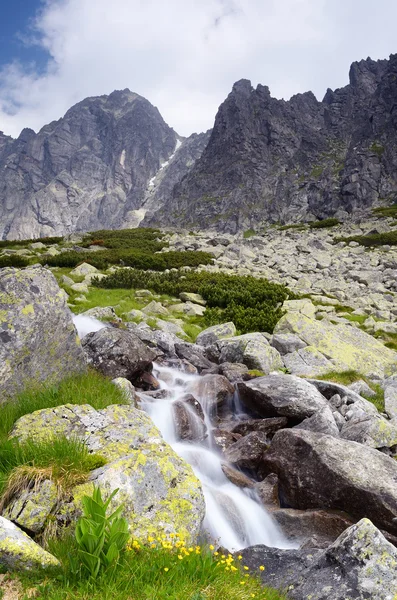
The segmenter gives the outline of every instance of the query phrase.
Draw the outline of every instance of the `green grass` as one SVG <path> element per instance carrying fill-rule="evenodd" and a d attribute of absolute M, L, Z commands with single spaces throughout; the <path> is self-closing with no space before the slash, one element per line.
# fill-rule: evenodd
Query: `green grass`
<path fill-rule="evenodd" d="M 367 320 L 368 316 L 366 315 L 356 315 L 349 313 L 341 315 L 341 316 L 351 322 L 353 322 L 357 323 L 361 325 Z"/>
<path fill-rule="evenodd" d="M 303 223 L 297 223 L 299 224 L 295 224 L 283 225 L 279 227 L 279 231 L 294 230 L 305 230 L 307 227 L 307 225 Z"/>
<path fill-rule="evenodd" d="M 340 224 L 339 220 L 335 218 L 329 218 L 309 223 L 309 227 L 313 229 L 326 228 L 328 228 L 336 226 Z"/>
<path fill-rule="evenodd" d="M 106 464 L 105 459 L 95 454 L 90 454 L 83 442 L 76 439 L 68 439 L 63 436 L 53 437 L 49 436 L 49 440 L 37 442 L 31 439 L 21 443 L 16 439 L 3 439 L 0 443 L 0 508 L 7 505 L 8 501 L 23 490 L 33 487 L 37 483 L 46 479 L 52 480 L 62 492 L 85 481 L 90 471 Z"/>
<path fill-rule="evenodd" d="M 362 236 L 338 237 L 334 238 L 334 243 L 343 242 L 347 244 L 351 242 L 356 242 L 361 245 L 367 247 L 374 247 L 384 245 L 397 245 L 397 230 L 393 230 L 386 233 L 370 234 Z"/>
<path fill-rule="evenodd" d="M 245 231 L 244 230 L 243 237 L 245 239 L 247 239 L 251 237 L 256 235 L 256 233 L 253 229 L 249 229 Z"/>
<path fill-rule="evenodd" d="M 152 298 L 135 298 L 135 294 L 132 290 L 118 289 L 106 289 L 94 287 L 89 287 L 89 293 L 85 295 L 87 299 L 87 301 L 73 307 L 73 312 L 78 314 L 92 308 L 110 306 L 114 307 L 117 316 L 121 317 L 126 313 L 134 309 L 140 310 L 151 302 Z"/>
<path fill-rule="evenodd" d="M 23 247 L 27 247 L 31 243 L 37 242 L 41 242 L 47 245 L 58 243 L 63 241 L 63 237 L 43 237 L 41 238 L 37 238 L 18 240 L 6 240 L 0 241 L 0 248 L 8 248 Z"/>
<path fill-rule="evenodd" d="M 65 379 L 57 385 L 36 390 L 29 390 L 21 394 L 14 399 L 1 404 L 0 435 L 0 443 L 7 438 L 15 423 L 20 417 L 38 410 L 59 406 L 70 403 L 75 404 L 89 404 L 94 408 L 99 410 L 113 404 L 125 404 L 125 399 L 121 390 L 109 380 L 94 370 L 90 370 L 86 373 Z"/>
<path fill-rule="evenodd" d="M 262 587 L 256 575 L 248 575 L 238 559 L 234 560 L 226 554 L 216 556 L 208 549 L 198 547 L 166 549 L 159 543 L 152 544 L 154 548 L 138 545 L 134 547 L 130 543 L 130 549 L 124 554 L 116 571 L 110 576 L 104 576 L 92 582 L 81 580 L 73 558 L 76 554 L 76 544 L 71 537 L 49 543 L 49 549 L 61 562 L 63 570 L 49 574 L 33 572 L 15 575 L 22 583 L 25 590 L 36 588 L 42 600 L 252 600 L 283 600 L 284 596 L 277 591 Z"/>
<path fill-rule="evenodd" d="M 373 335 L 374 337 L 383 341 L 384 345 L 390 349 L 397 351 L 397 334 L 387 333 L 381 330 L 376 332 Z"/>
<path fill-rule="evenodd" d="M 317 377 L 317 379 L 338 383 L 347 386 L 359 380 L 365 381 L 370 388 L 377 394 L 372 397 L 367 396 L 363 393 L 363 397 L 375 405 L 378 411 L 384 412 L 385 408 L 384 401 L 384 391 L 381 386 L 372 382 L 369 378 L 354 370 L 350 370 L 342 372 L 332 371 Z"/>
<path fill-rule="evenodd" d="M 397 216 L 397 204 L 395 204 L 391 206 L 386 206 L 374 208 L 372 211 L 374 215 L 379 216 L 396 218 Z"/>

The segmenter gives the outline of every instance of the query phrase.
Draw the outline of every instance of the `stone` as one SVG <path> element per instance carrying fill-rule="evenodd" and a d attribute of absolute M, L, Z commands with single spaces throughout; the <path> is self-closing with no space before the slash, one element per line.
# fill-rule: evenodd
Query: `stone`
<path fill-rule="evenodd" d="M 29 248 L 33 250 L 43 250 L 47 247 L 41 242 L 35 242 L 30 244 L 29 243 Z"/>
<path fill-rule="evenodd" d="M 285 355 L 282 358 L 283 362 L 285 366 L 291 374 L 299 376 L 312 377 L 316 377 L 334 370 L 334 364 L 313 346 L 306 346 L 306 347 Z"/>
<path fill-rule="evenodd" d="M 203 347 L 196 344 L 192 344 L 187 342 L 180 342 L 175 344 L 175 351 L 179 358 L 186 360 L 197 368 L 200 373 L 204 369 L 208 369 L 213 368 L 214 364 L 206 358 L 205 353 Z"/>
<path fill-rule="evenodd" d="M 83 277 L 89 274 L 95 274 L 99 273 L 99 270 L 95 267 L 88 263 L 83 262 L 83 263 L 78 266 L 69 273 L 73 276 Z"/>
<path fill-rule="evenodd" d="M 395 419 L 397 416 L 397 381 L 392 379 L 390 380 L 386 380 L 384 394 L 385 410 L 391 419 Z"/>
<path fill-rule="evenodd" d="M 397 531 L 397 523 L 393 520 L 397 513 L 397 462 L 380 452 L 358 443 L 305 430 L 291 429 L 283 429 L 275 434 L 269 449 L 264 455 L 262 467 L 265 471 L 279 474 L 280 492 L 287 506 L 300 509 L 325 508 L 341 510 L 356 518 L 368 517 L 378 526 L 395 535 Z"/>
<path fill-rule="evenodd" d="M 195 304 L 201 305 L 201 306 L 205 307 L 207 303 L 201 295 L 199 294 L 187 292 L 183 292 L 179 294 L 179 298 L 184 302 L 189 302 Z"/>
<path fill-rule="evenodd" d="M 152 361 L 156 358 L 156 353 L 145 345 L 137 336 L 128 331 L 112 328 L 104 328 L 96 332 L 87 334 L 83 340 L 83 347 L 87 357 L 88 364 L 98 370 L 106 376 L 113 378 L 122 377 L 132 380 L 151 365 Z"/>
<path fill-rule="evenodd" d="M 84 354 L 72 320 L 72 314 L 68 308 L 63 294 L 51 272 L 38 266 L 19 270 L 8 268 L 0 269 L 0 389 L 1 401 L 18 393 L 35 383 L 49 385 L 56 383 L 66 377 L 83 372 L 86 368 Z"/>
<path fill-rule="evenodd" d="M 306 299 L 302 299 L 300 300 L 288 300 L 284 302 L 282 308 L 288 313 L 297 313 L 305 316 L 310 319 L 314 318 L 316 312 L 316 308 L 310 300 Z"/>
<path fill-rule="evenodd" d="M 259 431 L 253 431 L 240 439 L 225 450 L 225 457 L 228 462 L 235 467 L 247 470 L 254 473 L 258 473 L 262 463 L 262 459 L 265 452 L 269 446 L 269 441 L 265 433 Z"/>
<path fill-rule="evenodd" d="M 136 393 L 135 388 L 129 380 L 123 377 L 117 377 L 112 380 L 112 383 L 116 385 L 120 389 L 121 389 L 125 398 L 127 403 L 137 408 L 138 398 Z"/>
<path fill-rule="evenodd" d="M 49 409 L 44 409 L 21 417 L 15 425 L 11 435 L 23 441 L 29 438 L 38 441 L 48 438 L 49 431 L 54 435 L 78 438 L 84 441 L 90 452 L 98 453 L 108 461 L 106 465 L 92 472 L 88 482 L 77 486 L 71 490 L 71 501 L 60 506 L 53 515 L 59 524 L 74 522 L 81 511 L 81 501 L 83 494 L 91 495 L 94 485 L 99 486 L 105 498 L 115 488 L 121 489 L 112 503 L 113 509 L 123 502 L 123 516 L 128 519 L 131 535 L 146 540 L 148 534 L 180 533 L 189 541 L 196 540 L 204 514 L 204 501 L 200 484 L 189 465 L 182 460 L 162 438 L 160 433 L 147 414 L 131 406 L 114 405 L 98 411 L 87 405 L 67 405 Z"/>
<path fill-rule="evenodd" d="M 255 484 L 255 491 L 261 503 L 269 510 L 273 510 L 276 508 L 280 508 L 279 496 L 278 481 L 278 477 L 275 473 L 271 473 L 265 477 L 262 481 Z"/>
<path fill-rule="evenodd" d="M 283 368 L 283 363 L 279 354 L 276 349 L 271 347 L 264 334 L 260 333 L 252 333 L 220 340 L 218 343 L 221 349 L 220 363 L 227 362 L 237 362 L 245 364 L 250 369 L 263 371 L 266 375 L 274 370 Z"/>
<path fill-rule="evenodd" d="M 247 476 L 241 471 L 237 469 L 226 463 L 221 463 L 222 470 L 225 475 L 232 483 L 238 487 L 243 488 L 247 488 L 251 489 L 255 486 L 255 482 Z"/>
<path fill-rule="evenodd" d="M 204 346 L 209 346 L 216 343 L 218 340 L 235 336 L 236 332 L 235 325 L 231 322 L 215 325 L 204 330 L 197 336 L 196 340 L 196 344 Z"/>
<path fill-rule="evenodd" d="M 12 497 L 5 505 L 2 515 L 30 534 L 38 534 L 44 529 L 47 520 L 56 506 L 58 499 L 58 491 L 56 485 L 50 480 L 45 480 L 35 485 L 33 489 L 27 489 L 16 497 Z"/>
<path fill-rule="evenodd" d="M 380 415 L 369 415 L 364 412 L 353 417 L 347 422 L 343 426 L 339 435 L 345 439 L 358 442 L 374 448 L 389 448 L 397 445 L 397 425 L 392 421 L 388 421 Z"/>
<path fill-rule="evenodd" d="M 297 429 L 302 429 L 339 437 L 339 430 L 332 411 L 328 405 L 319 410 L 310 417 L 304 420 L 299 424 L 294 427 Z"/>
<path fill-rule="evenodd" d="M 76 292 L 82 294 L 87 294 L 89 291 L 88 286 L 86 283 L 82 282 L 83 283 L 73 283 L 75 284 L 71 285 L 71 289 Z"/>
<path fill-rule="evenodd" d="M 282 355 L 289 354 L 305 347 L 307 344 L 304 342 L 297 336 L 293 334 L 276 334 L 271 337 L 270 344 Z"/>
<path fill-rule="evenodd" d="M 25 533 L 10 521 L 0 515 L 0 565 L 11 570 L 31 570 L 44 568 L 59 567 L 59 561 L 53 556 L 38 545 Z"/>
<path fill-rule="evenodd" d="M 75 283 L 73 279 L 72 279 L 66 275 L 62 275 L 61 279 L 61 283 L 69 287 L 70 287 Z"/>
<path fill-rule="evenodd" d="M 248 566 L 250 571 L 256 574 L 260 573 L 263 584 L 285 590 L 291 600 L 345 600 L 349 599 L 364 600 L 393 600 L 397 590 L 397 550 L 367 518 L 362 520 L 346 529 L 333 543 L 324 550 L 280 550 L 258 545 L 241 551 L 242 562 Z M 260 572 L 259 565 L 265 565 L 265 570 Z"/>
<path fill-rule="evenodd" d="M 232 383 L 243 380 L 247 375 L 249 370 L 247 366 L 243 364 L 239 363 L 222 363 L 219 367 L 219 372 L 223 375 Z"/>
<path fill-rule="evenodd" d="M 183 441 L 201 441 L 207 436 L 207 428 L 204 422 L 202 411 L 200 415 L 196 409 L 194 403 L 192 404 L 185 401 L 176 401 L 172 403 L 173 420 L 177 438 Z M 200 406 L 193 396 L 189 396 Z"/>
<path fill-rule="evenodd" d="M 262 333 L 251 333 L 219 340 L 218 344 L 221 350 L 220 363 L 228 362 L 233 363 L 241 363 L 246 364 L 244 360 L 244 354 L 246 346 L 250 342 L 256 341 L 258 345 L 262 344 L 268 347 L 269 343 Z"/>
<path fill-rule="evenodd" d="M 108 306 L 106 307 L 95 307 L 81 313 L 80 312 L 81 316 L 86 316 L 94 318 L 100 320 L 107 321 L 111 320 L 113 321 L 120 322 L 121 320 L 117 315 L 113 306 Z"/>
<path fill-rule="evenodd" d="M 226 377 L 218 374 L 208 374 L 189 382 L 186 388 L 187 393 L 191 394 L 200 401 L 200 402 L 210 414 L 214 415 L 230 404 L 233 398 L 235 390 L 233 386 Z"/>
<path fill-rule="evenodd" d="M 147 298 L 152 296 L 153 295 L 151 291 L 146 289 L 139 289 L 141 290 L 136 290 L 135 293 L 136 298 Z"/>
<path fill-rule="evenodd" d="M 239 382 L 237 385 L 241 400 L 245 406 L 257 414 L 262 417 L 279 417 L 284 416 L 291 419 L 302 420 L 311 416 L 319 410 L 327 405 L 326 400 L 316 388 L 306 381 L 294 376 L 282 374 L 273 374 L 265 377 L 256 378 L 248 382 Z"/>
<path fill-rule="evenodd" d="M 212 430 L 212 434 L 215 445 L 219 448 L 222 454 L 224 454 L 226 450 L 242 437 L 238 434 L 235 434 L 225 429 L 217 428 Z"/>
<path fill-rule="evenodd" d="M 324 321 L 317 321 L 297 312 L 289 312 L 277 323 L 274 331 L 276 334 L 283 333 L 290 333 L 298 335 L 306 344 L 315 348 L 328 359 L 334 362 L 334 370 L 340 371 L 347 370 L 356 370 L 364 375 L 384 377 L 396 371 L 397 367 L 397 353 L 387 348 L 378 340 L 357 328 L 342 324 L 333 325 Z"/>
<path fill-rule="evenodd" d="M 266 434 L 269 439 L 271 439 L 275 433 L 277 431 L 287 426 L 288 420 L 284 417 L 274 417 L 276 418 L 252 419 L 244 420 L 240 420 L 231 430 L 232 432 L 241 434 L 242 436 L 246 435 L 252 431 L 260 431 Z"/>
<path fill-rule="evenodd" d="M 348 388 L 360 395 L 363 395 L 370 398 L 376 396 L 376 392 L 374 392 L 370 386 L 364 381 L 363 380 L 359 380 L 347 386 Z"/>
<path fill-rule="evenodd" d="M 147 315 L 154 315 L 165 316 L 169 315 L 169 311 L 160 303 L 156 301 L 152 300 L 148 305 L 143 308 L 142 307 L 142 312 Z"/>

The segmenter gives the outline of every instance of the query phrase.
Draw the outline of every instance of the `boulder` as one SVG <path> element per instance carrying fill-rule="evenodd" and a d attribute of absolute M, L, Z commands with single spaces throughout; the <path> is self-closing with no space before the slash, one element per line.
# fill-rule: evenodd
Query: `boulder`
<path fill-rule="evenodd" d="M 255 484 L 255 491 L 260 501 L 267 509 L 271 511 L 277 508 L 280 508 L 279 493 L 278 481 L 278 477 L 275 473 L 271 473 L 265 477 L 262 481 Z"/>
<path fill-rule="evenodd" d="M 369 415 L 361 412 L 345 423 L 342 428 L 340 434 L 342 438 L 364 444 L 373 448 L 389 448 L 397 445 L 397 425 L 392 421 L 388 421 L 380 415 Z"/>
<path fill-rule="evenodd" d="M 152 361 L 156 358 L 156 353 L 145 345 L 137 336 L 130 332 L 125 330 L 112 328 L 104 328 L 99 331 L 87 334 L 83 340 L 83 345 L 87 358 L 88 363 L 103 374 L 112 378 L 122 377 L 132 380 L 144 370 L 150 366 Z"/>
<path fill-rule="evenodd" d="M 143 308 L 142 307 L 142 312 L 147 315 L 154 315 L 165 316 L 169 315 L 169 311 L 160 303 L 155 301 L 151 301 L 148 305 Z"/>
<path fill-rule="evenodd" d="M 277 431 L 287 426 L 288 420 L 284 417 L 274 417 L 276 418 L 253 419 L 241 420 L 233 427 L 231 431 L 235 433 L 238 433 L 244 436 L 253 431 L 260 431 L 266 434 L 270 440 Z"/>
<path fill-rule="evenodd" d="M 306 381 L 294 376 L 282 374 L 273 374 L 265 377 L 260 377 L 248 382 L 241 382 L 237 384 L 241 400 L 245 406 L 257 414 L 262 417 L 274 417 L 283 416 L 297 420 L 302 420 L 311 416 L 320 409 L 328 405 L 326 400 L 316 388 Z"/>
<path fill-rule="evenodd" d="M 98 453 L 109 461 L 105 466 L 92 472 L 89 481 L 72 489 L 70 502 L 62 504 L 53 515 L 61 526 L 74 522 L 81 512 L 81 500 L 83 495 L 92 493 L 93 485 L 100 486 L 105 498 L 114 488 L 121 488 L 112 504 L 113 509 L 123 502 L 124 506 L 123 515 L 127 518 L 132 535 L 146 540 L 148 534 L 180 533 L 188 540 L 196 540 L 204 514 L 204 501 L 201 487 L 190 466 L 182 460 L 162 438 L 160 433 L 147 414 L 133 407 L 116 405 L 97 411 L 88 405 L 67 405 L 49 409 L 44 409 L 24 416 L 17 421 L 11 435 L 22 440 L 30 438 L 35 440 L 48 439 L 48 433 L 78 438 L 84 441 L 90 451 Z"/>
<path fill-rule="evenodd" d="M 205 353 L 203 347 L 196 344 L 192 344 L 187 342 L 180 342 L 175 344 L 175 351 L 178 357 L 187 361 L 191 364 L 195 366 L 200 373 L 204 369 L 208 369 L 213 368 L 214 364 L 206 358 Z"/>
<path fill-rule="evenodd" d="M 72 320 L 72 314 L 66 304 L 63 292 L 59 287 L 52 273 L 40 266 L 20 270 L 9 268 L 0 268 L 0 402 L 7 397 L 12 396 L 35 384 L 48 384 L 56 383 L 68 376 L 83 372 L 86 368 L 84 354 Z"/>
<path fill-rule="evenodd" d="M 334 325 L 325 321 L 318 321 L 299 312 L 287 312 L 276 325 L 274 334 L 295 334 L 309 346 L 313 347 L 327 358 L 333 361 L 334 365 L 333 371 L 355 370 L 369 376 L 384 377 L 397 371 L 397 353 L 386 347 L 378 340 L 358 328 L 342 323 Z"/>
<path fill-rule="evenodd" d="M 114 308 L 111 306 L 106 307 L 95 307 L 81 313 L 79 314 L 82 316 L 86 316 L 101 320 L 110 321 L 108 320 L 118 321 L 122 321 L 117 315 Z"/>
<path fill-rule="evenodd" d="M 80 294 L 87 294 L 89 291 L 87 283 L 82 282 L 80 283 L 74 283 L 71 287 L 72 290 Z"/>
<path fill-rule="evenodd" d="M 178 440 L 179 439 L 185 441 L 201 441 L 206 437 L 207 429 L 203 419 L 203 414 L 200 415 L 190 403 L 183 401 L 175 401 L 172 405 L 174 425 Z M 193 396 L 190 397 L 194 400 Z"/>
<path fill-rule="evenodd" d="M 270 345 L 274 347 L 282 355 L 289 354 L 305 347 L 307 344 L 304 342 L 296 335 L 286 333 L 288 334 L 274 334 L 270 341 Z"/>
<path fill-rule="evenodd" d="M 98 269 L 95 267 L 87 263 L 82 263 L 70 272 L 71 275 L 80 277 L 83 276 L 83 277 L 89 274 L 94 274 L 99 273 Z"/>
<path fill-rule="evenodd" d="M 328 405 L 319 410 L 310 417 L 306 419 L 299 424 L 295 426 L 295 429 L 301 429 L 327 434 L 332 436 L 339 437 L 339 429 L 336 422 L 331 409 Z"/>
<path fill-rule="evenodd" d="M 397 592 L 397 550 L 368 519 L 363 519 L 344 531 L 329 547 L 322 551 L 304 550 L 281 550 L 260 546 L 255 546 L 240 551 L 243 563 L 248 566 L 250 571 L 259 575 L 265 585 L 285 590 L 291 600 L 346 600 L 350 599 L 361 600 L 393 600 Z M 265 570 L 259 571 L 260 565 L 265 565 Z"/>
<path fill-rule="evenodd" d="M 257 473 L 261 466 L 263 456 L 269 445 L 269 441 L 266 435 L 262 432 L 253 431 L 240 439 L 225 450 L 225 457 L 228 462 L 235 467 L 248 470 L 252 472 Z"/>
<path fill-rule="evenodd" d="M 226 377 L 216 374 L 208 374 L 189 382 L 186 388 L 187 393 L 192 394 L 195 398 L 199 399 L 205 411 L 209 414 L 215 415 L 220 409 L 226 407 L 231 401 L 235 391 L 233 386 Z"/>
<path fill-rule="evenodd" d="M 236 362 L 245 364 L 250 369 L 259 370 L 267 374 L 274 370 L 280 369 L 284 366 L 280 355 L 276 349 L 270 346 L 264 334 L 260 333 L 252 333 L 220 340 L 217 344 L 221 347 L 220 363 L 229 362 Z"/>
<path fill-rule="evenodd" d="M 44 528 L 48 518 L 54 510 L 58 500 L 58 491 L 56 485 L 50 480 L 45 480 L 35 485 L 33 489 L 28 489 L 24 491 L 17 497 L 13 497 L 6 507 L 3 511 L 3 516 L 10 520 L 25 531 L 31 534 L 39 534 Z"/>
<path fill-rule="evenodd" d="M 59 561 L 53 556 L 38 545 L 12 522 L 0 516 L 0 565 L 11 570 L 25 570 L 46 568 L 59 566 Z"/>
<path fill-rule="evenodd" d="M 201 295 L 196 293 L 183 292 L 179 294 L 179 298 L 184 302 L 190 302 L 205 307 L 207 303 L 203 297 Z"/>
<path fill-rule="evenodd" d="M 385 381 L 385 389 L 384 393 L 385 409 L 387 413 L 391 419 L 395 419 L 397 416 L 397 380 L 390 378 Z"/>
<path fill-rule="evenodd" d="M 320 352 L 312 346 L 306 346 L 305 348 L 297 350 L 282 357 L 285 366 L 291 374 L 299 376 L 312 377 L 316 377 L 331 371 L 335 370 L 335 366 L 333 362 L 329 360 Z"/>
<path fill-rule="evenodd" d="M 224 324 L 215 325 L 204 330 L 197 336 L 196 343 L 202 346 L 209 346 L 217 342 L 218 340 L 235 336 L 236 332 L 235 325 L 231 322 L 223 323 Z"/>
<path fill-rule="evenodd" d="M 397 515 L 397 463 L 391 458 L 378 451 L 358 443 L 305 430 L 285 429 L 276 433 L 269 449 L 264 455 L 262 468 L 267 472 L 275 472 L 279 475 L 280 492 L 287 506 L 300 509 L 319 508 L 330 508 L 344 511 L 356 518 L 368 517 L 372 519 L 376 525 L 395 535 L 397 531 L 397 523 L 394 519 Z"/>
<path fill-rule="evenodd" d="M 223 472 L 228 479 L 236 486 L 242 488 L 252 488 L 255 486 L 255 482 L 239 470 L 226 463 L 222 463 L 221 467 Z"/>
<path fill-rule="evenodd" d="M 232 383 L 243 380 L 247 375 L 249 370 L 247 366 L 240 363 L 222 363 L 219 367 L 219 372 L 223 375 Z"/>
<path fill-rule="evenodd" d="M 136 393 L 135 388 L 128 379 L 122 377 L 118 377 L 114 379 L 111 382 L 121 389 L 125 398 L 127 404 L 129 404 L 137 408 L 137 404 L 138 398 Z"/>
<path fill-rule="evenodd" d="M 378 411 L 372 403 L 365 399 L 348 387 L 334 382 L 312 379 L 307 380 L 319 390 L 322 395 L 329 400 L 330 404 L 338 408 L 343 404 L 347 404 L 351 407 L 353 406 L 361 411 L 371 415 L 378 415 Z"/>

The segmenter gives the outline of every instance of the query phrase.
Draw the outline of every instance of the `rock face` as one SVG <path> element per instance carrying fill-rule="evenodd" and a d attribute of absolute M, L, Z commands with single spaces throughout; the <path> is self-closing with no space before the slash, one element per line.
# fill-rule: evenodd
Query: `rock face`
<path fill-rule="evenodd" d="M 272 98 L 267 87 L 259 84 L 255 90 L 247 80 L 238 81 L 219 109 L 209 142 L 201 157 L 180 184 L 175 187 L 172 195 L 150 222 L 202 228 L 211 227 L 232 233 L 240 229 L 256 228 L 265 221 L 284 222 L 329 217 L 341 209 L 348 212 L 371 206 L 378 198 L 393 200 L 397 192 L 395 131 L 396 123 L 394 104 L 397 93 L 397 55 L 392 55 L 389 60 L 374 61 L 369 59 L 353 63 L 350 70 L 350 84 L 334 91 L 329 89 L 320 103 L 311 92 L 295 95 L 288 102 Z"/>
<path fill-rule="evenodd" d="M 83 346 L 86 353 L 89 364 L 100 371 L 105 375 L 114 378 L 122 377 L 131 380 L 138 376 L 141 372 L 147 368 L 156 357 L 156 353 L 145 345 L 140 339 L 131 332 L 119 329 L 108 328 L 104 328 L 96 332 L 86 335 L 83 340 Z"/>
<path fill-rule="evenodd" d="M 17 140 L 2 136 L 0 140 L 0 239 L 27 238 L 106 228 L 136 226 L 149 208 L 163 198 L 200 155 L 208 138 L 208 134 L 197 134 L 184 141 L 163 120 L 158 110 L 142 97 L 126 89 L 104 96 L 88 98 L 72 107 L 60 120 L 45 126 L 36 135 L 31 129 L 24 129 Z"/>
<path fill-rule="evenodd" d="M 323 600 L 327 599 L 338 600 L 393 600 L 397 591 L 397 552 L 395 547 L 387 541 L 378 529 L 368 519 L 364 519 L 348 528 L 326 550 L 317 552 L 280 550 L 259 546 L 252 547 L 241 551 L 243 561 L 253 572 L 257 573 L 260 565 L 266 565 L 261 575 L 262 581 L 267 585 L 287 590 L 288 596 L 292 600 Z"/>
<path fill-rule="evenodd" d="M 319 508 L 339 509 L 357 518 L 368 517 L 379 527 L 394 534 L 397 534 L 397 523 L 393 520 L 397 515 L 397 462 L 378 451 L 360 444 L 305 430 L 293 429 L 285 429 L 275 434 L 268 452 L 264 454 L 263 461 L 265 471 L 278 473 L 280 494 L 287 506 L 300 509 Z"/>
<path fill-rule="evenodd" d="M 0 565 L 11 570 L 15 570 L 36 569 L 59 566 L 58 560 L 42 548 L 11 522 L 0 516 Z"/>
<path fill-rule="evenodd" d="M 3 399 L 22 391 L 28 385 L 59 382 L 62 378 L 82 371 L 86 368 L 84 354 L 72 320 L 72 315 L 66 304 L 64 296 L 51 272 L 41 267 L 31 267 L 23 270 L 18 270 L 10 268 L 0 269 L 0 395 Z"/>
<path fill-rule="evenodd" d="M 134 407 L 114 405 L 102 410 L 97 411 L 88 405 L 66 405 L 55 408 L 42 410 L 26 415 L 17 421 L 11 435 L 21 440 L 31 438 L 38 440 L 48 437 L 48 430 L 54 435 L 61 435 L 83 439 L 89 450 L 99 454 L 109 461 L 106 465 L 92 472 L 89 482 L 76 487 L 71 492 L 72 501 L 61 506 L 53 516 L 62 524 L 74 522 L 81 508 L 81 497 L 86 494 L 90 495 L 94 484 L 101 487 L 105 497 L 116 488 L 121 489 L 113 503 L 114 508 L 124 502 L 124 515 L 128 520 L 131 532 L 134 536 L 146 539 L 149 533 L 171 532 L 183 534 L 187 540 L 196 539 L 204 516 L 204 501 L 200 485 L 190 466 L 177 456 L 170 446 L 164 441 L 148 415 Z"/>

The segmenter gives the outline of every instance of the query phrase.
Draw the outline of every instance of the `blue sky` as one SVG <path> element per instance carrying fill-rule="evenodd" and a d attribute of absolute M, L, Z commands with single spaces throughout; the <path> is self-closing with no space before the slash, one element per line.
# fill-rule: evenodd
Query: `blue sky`
<path fill-rule="evenodd" d="M 166 122 L 182 136 L 212 128 L 216 111 L 238 79 L 250 79 L 253 85 L 268 85 L 274 97 L 288 99 L 294 94 L 311 90 L 320 101 L 328 88 L 333 89 L 347 85 L 350 63 L 366 58 L 383 59 L 397 52 L 397 0 L 304 0 L 41 0 L 0 0 L 0 130 L 16 138 L 25 126 L 38 130 L 47 123 L 60 118 L 74 104 L 87 97 L 110 93 L 114 90 L 128 88 L 145 97 L 159 109 Z M 36 44 L 30 46 L 20 41 L 20 35 L 35 38 Z"/>
<path fill-rule="evenodd" d="M 15 60 L 19 60 L 25 63 L 34 61 L 40 70 L 44 67 L 49 54 L 37 45 L 28 45 L 21 40 L 20 35 L 25 36 L 31 36 L 30 25 L 31 27 L 37 12 L 41 6 L 41 0 L 0 0 L 0 68 L 5 65 Z"/>

